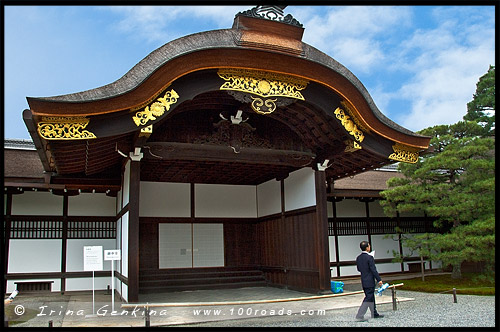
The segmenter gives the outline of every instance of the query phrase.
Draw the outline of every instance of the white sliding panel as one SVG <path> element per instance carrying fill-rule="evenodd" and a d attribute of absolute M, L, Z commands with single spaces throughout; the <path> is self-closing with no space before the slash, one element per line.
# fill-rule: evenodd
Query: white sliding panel
<path fill-rule="evenodd" d="M 217 267 L 224 266 L 224 247 L 223 224 L 210 224 L 201 223 L 197 224 L 193 224 L 193 267 Z"/>
<path fill-rule="evenodd" d="M 192 268 L 192 223 L 159 223 L 159 268 Z"/>

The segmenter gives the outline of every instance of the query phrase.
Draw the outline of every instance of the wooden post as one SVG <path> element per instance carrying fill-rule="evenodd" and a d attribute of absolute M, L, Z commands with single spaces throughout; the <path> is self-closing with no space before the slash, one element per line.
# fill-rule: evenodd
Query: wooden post
<path fill-rule="evenodd" d="M 146 306 L 144 307 L 145 315 L 145 327 L 150 327 L 150 311 L 148 306 Z"/>
<path fill-rule="evenodd" d="M 8 273 L 9 259 L 9 251 L 11 232 L 11 226 L 12 220 L 11 222 L 12 202 L 12 193 L 7 193 L 6 201 L 5 214 L 4 218 L 5 222 L 4 249 L 4 273 L 6 274 Z M 4 283 L 4 289 L 7 290 L 7 278 L 5 278 Z M 6 323 L 8 327 L 8 322 L 6 322 Z"/>
<path fill-rule="evenodd" d="M 393 307 L 393 311 L 396 311 L 397 310 L 396 297 L 396 288 L 394 287 L 390 290 L 392 290 L 392 299 Z"/>
<path fill-rule="evenodd" d="M 452 302 L 457 303 L 457 299 L 456 288 L 453 288 L 453 297 L 454 301 Z"/>
<path fill-rule="evenodd" d="M 316 205 L 316 252 L 319 274 L 319 288 L 320 292 L 331 293 L 330 259 L 329 258 L 328 227 L 327 199 L 326 184 L 326 176 L 324 171 L 315 170 Z"/>
<path fill-rule="evenodd" d="M 129 209 L 128 252 L 128 302 L 138 302 L 139 288 L 139 210 L 140 188 L 140 161 L 131 160 L 130 165 L 129 201 Z"/>
<path fill-rule="evenodd" d="M 69 197 L 66 193 L 63 197 L 63 226 L 62 230 L 61 253 L 61 272 L 63 276 L 61 279 L 61 294 L 65 293 L 66 278 L 64 276 L 66 272 L 67 250 L 68 228 L 68 215 Z"/>

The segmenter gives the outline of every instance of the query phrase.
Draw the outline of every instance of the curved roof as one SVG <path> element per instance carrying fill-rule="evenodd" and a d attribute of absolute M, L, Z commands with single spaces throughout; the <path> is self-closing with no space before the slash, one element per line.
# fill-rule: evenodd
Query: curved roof
<path fill-rule="evenodd" d="M 40 98 L 27 97 L 30 109 L 24 112 L 25 121 L 39 150 L 46 170 L 59 170 L 56 159 L 63 165 L 62 158 L 56 156 L 59 152 L 66 157 L 76 151 L 89 151 L 89 141 L 96 146 L 96 151 L 106 145 L 110 155 L 107 162 L 99 161 L 93 172 L 101 171 L 119 161 L 116 152 L 119 140 L 132 146 L 125 150 L 132 151 L 137 144 L 137 132 L 153 125 L 157 130 L 182 109 L 195 109 L 188 103 L 194 103 L 195 97 L 205 93 L 215 100 L 220 100 L 221 80 L 221 70 L 239 70 L 254 78 L 255 82 L 275 80 L 282 83 L 305 82 L 305 88 L 299 89 L 303 96 L 302 100 L 283 103 L 282 112 L 267 116 L 286 124 L 306 142 L 309 129 L 317 125 L 315 137 L 324 137 L 323 143 L 305 143 L 306 147 L 319 159 L 333 159 L 345 149 L 324 148 L 329 139 L 337 144 L 351 140 L 359 150 L 360 160 L 354 168 L 362 170 L 378 167 L 382 164 L 417 156 L 428 147 L 430 138 L 419 135 L 394 123 L 380 112 L 363 84 L 344 66 L 324 53 L 302 41 L 303 28 L 293 18 L 279 21 L 263 19 L 247 13 L 238 13 L 232 28 L 198 33 L 169 42 L 151 53 L 118 80 L 110 84 L 94 89 L 66 95 Z M 81 142 L 52 139 L 40 135 L 40 124 L 51 121 L 46 117 L 59 118 L 84 118 L 86 130 L 95 136 L 77 137 L 88 140 L 84 150 Z M 131 120 L 131 115 L 138 110 L 148 108 L 164 93 L 172 87 L 179 94 L 171 106 L 170 112 L 151 118 L 148 123 L 134 124 Z M 347 167 L 346 160 L 339 159 L 343 170 L 334 173 L 337 178 L 341 174 L 349 174 L 354 170 Z M 303 114 L 308 114 L 309 124 L 291 123 Z M 248 100 L 256 96 L 254 92 L 239 88 L 238 94 L 243 92 Z M 363 141 L 352 134 L 352 126 L 367 138 Z M 84 170 L 76 166 L 67 168 L 67 174 Z M 239 106 L 228 103 L 227 112 Z M 281 95 L 277 99 L 289 100 L 291 96 Z M 85 160 L 85 172 L 90 163 Z M 74 162 L 83 166 L 83 160 Z M 387 157 L 398 155 L 397 159 Z M 246 97 L 239 96 L 241 102 Z"/>

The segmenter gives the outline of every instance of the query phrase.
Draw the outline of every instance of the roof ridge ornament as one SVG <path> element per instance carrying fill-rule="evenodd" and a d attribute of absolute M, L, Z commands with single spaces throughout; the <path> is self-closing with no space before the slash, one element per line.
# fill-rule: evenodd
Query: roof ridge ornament
<path fill-rule="evenodd" d="M 273 6 L 265 5 L 259 5 L 248 10 L 241 12 L 239 12 L 236 16 L 240 15 L 254 18 L 265 19 L 275 21 L 292 25 L 297 26 L 302 28 L 304 26 L 290 14 L 285 15 L 283 11 L 287 5 L 271 5 Z"/>

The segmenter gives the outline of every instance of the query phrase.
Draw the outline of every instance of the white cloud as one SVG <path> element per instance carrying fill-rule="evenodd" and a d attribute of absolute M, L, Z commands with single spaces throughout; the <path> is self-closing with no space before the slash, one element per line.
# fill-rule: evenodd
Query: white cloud
<path fill-rule="evenodd" d="M 116 23 L 116 29 L 126 33 L 135 35 L 138 39 L 145 40 L 151 43 L 164 43 L 190 33 L 199 32 L 204 30 L 190 31 L 186 30 L 194 26 L 199 30 L 204 24 L 210 24 L 207 28 L 208 31 L 214 29 L 214 25 L 218 28 L 231 28 L 234 17 L 239 11 L 248 9 L 248 6 L 112 6 L 104 8 L 118 16 L 118 23 Z M 233 15 L 228 15 L 228 13 L 233 13 Z M 178 24 L 181 22 L 188 22 L 184 23 Z M 196 22 L 189 21 L 196 20 Z"/>
<path fill-rule="evenodd" d="M 405 26 L 411 21 L 411 14 L 410 7 L 360 6 L 329 7 L 318 7 L 316 15 L 306 11 L 304 23 L 299 19 L 306 27 L 303 40 L 308 43 L 328 54 L 351 70 L 367 73 L 372 71 L 374 67 L 379 65 L 388 60 L 387 53 L 381 40 L 391 38 L 397 31 L 398 27 Z M 302 13 L 297 12 L 296 17 Z"/>
<path fill-rule="evenodd" d="M 451 124 L 461 120 L 466 113 L 466 104 L 471 100 L 479 77 L 485 74 L 490 64 L 494 64 L 494 28 L 489 25 L 484 25 L 480 28 L 475 24 L 471 25 L 463 24 L 455 17 L 448 20 L 442 20 L 440 25 L 436 29 L 425 31 L 417 31 L 408 42 L 402 45 L 403 49 L 402 55 L 414 54 L 413 62 L 406 59 L 406 69 L 413 72 L 413 78 L 399 89 L 401 97 L 409 100 L 409 114 L 400 118 L 399 123 L 414 131 L 438 124 Z M 478 38 L 479 33 L 482 38 Z"/>

